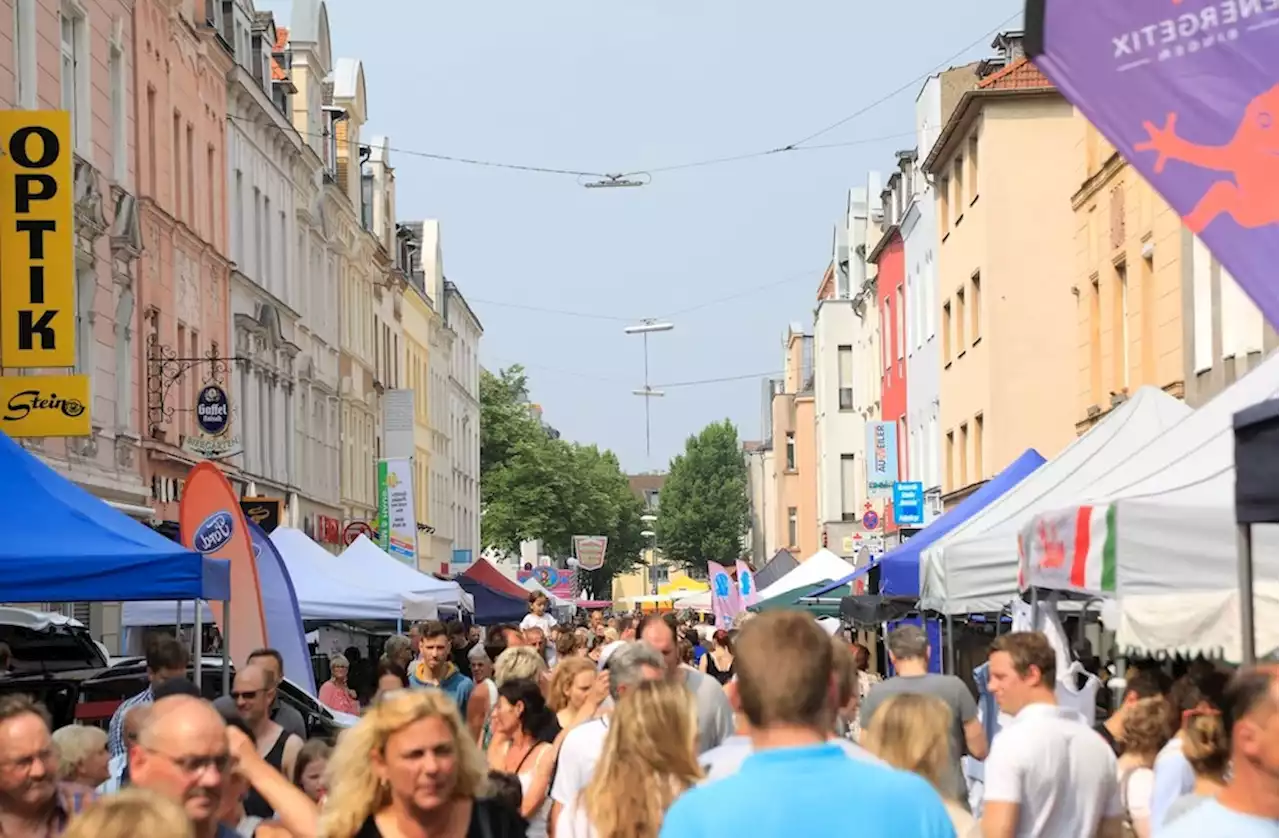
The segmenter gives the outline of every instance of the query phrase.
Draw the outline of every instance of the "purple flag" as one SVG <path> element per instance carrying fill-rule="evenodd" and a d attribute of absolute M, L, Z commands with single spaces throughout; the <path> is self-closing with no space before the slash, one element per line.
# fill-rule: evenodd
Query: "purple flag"
<path fill-rule="evenodd" d="M 1035 64 L 1151 184 L 1230 273 L 1272 326 L 1278 325 L 1277 276 L 1280 271 L 1280 242 L 1276 230 L 1280 214 L 1280 168 L 1277 82 L 1279 78 L 1278 0 L 1027 0 L 1025 45 Z"/>
<path fill-rule="evenodd" d="M 710 582 L 712 598 L 712 608 L 717 629 L 727 629 L 732 627 L 733 619 L 741 610 L 737 588 L 727 569 L 716 562 L 708 562 L 708 577 Z"/>
<path fill-rule="evenodd" d="M 759 603 L 759 592 L 756 586 L 753 572 L 745 561 L 739 559 L 736 565 L 738 594 L 740 609 L 745 609 Z"/>

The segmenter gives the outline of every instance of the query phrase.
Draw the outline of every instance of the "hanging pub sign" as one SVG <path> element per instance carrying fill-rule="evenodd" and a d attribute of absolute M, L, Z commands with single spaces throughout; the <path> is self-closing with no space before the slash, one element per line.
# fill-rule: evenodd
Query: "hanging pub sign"
<path fill-rule="evenodd" d="M 241 509 L 246 518 L 254 523 L 269 535 L 281 525 L 284 502 L 282 498 L 262 497 L 245 497 L 240 500 Z"/>
<path fill-rule="evenodd" d="M 243 450 L 240 439 L 228 433 L 231 427 L 231 412 L 229 398 L 225 390 L 219 384 L 207 384 L 197 393 L 196 402 L 193 409 L 197 427 L 202 432 L 198 435 L 184 437 L 182 444 L 182 449 L 203 459 L 214 460 L 224 459 L 237 455 Z"/>

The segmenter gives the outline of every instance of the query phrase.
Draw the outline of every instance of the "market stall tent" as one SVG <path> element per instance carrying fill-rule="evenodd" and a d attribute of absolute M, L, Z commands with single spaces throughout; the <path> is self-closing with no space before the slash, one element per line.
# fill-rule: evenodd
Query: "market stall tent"
<path fill-rule="evenodd" d="M 270 539 L 280 555 L 294 588 L 298 603 L 299 616 L 305 622 L 424 620 L 438 616 L 437 604 L 429 599 L 394 590 L 381 590 L 353 583 L 343 571 L 340 560 L 297 529 L 282 527 L 272 532 Z M 193 622 L 192 602 L 178 602 L 129 603 L 124 606 L 122 621 L 126 627 L 173 625 L 176 619 L 185 625 Z M 205 605 L 202 620 L 211 621 L 212 614 Z"/>
<path fill-rule="evenodd" d="M 943 613 L 957 614 L 999 611 L 1018 595 L 1017 570 L 1018 561 L 1017 542 L 1024 520 L 1038 512 L 1058 508 L 1085 497 L 1100 478 L 1192 413 L 1190 406 L 1157 388 L 1146 385 L 1058 454 L 923 551 L 920 566 L 920 607 Z"/>
<path fill-rule="evenodd" d="M 394 590 L 431 600 L 439 605 L 455 608 L 466 605 L 464 592 L 456 582 L 442 580 L 421 572 L 391 556 L 361 533 L 336 560 L 346 576 L 353 581 L 382 590 Z"/>
<path fill-rule="evenodd" d="M 528 602 L 527 595 L 513 596 L 505 592 L 497 590 L 474 578 L 462 573 L 455 579 L 473 600 L 474 623 L 481 625 L 491 625 L 499 623 L 519 623 L 528 612 Z"/>
<path fill-rule="evenodd" d="M 527 602 L 528 592 L 519 584 L 482 557 L 475 560 L 472 565 L 461 575 L 480 582 L 490 589 L 504 594 L 511 597 L 523 597 Z"/>
<path fill-rule="evenodd" d="M 775 555 L 759 569 L 754 573 L 754 580 L 758 590 L 767 587 L 797 567 L 799 563 L 791 552 L 785 549 L 779 549 Z"/>
<path fill-rule="evenodd" d="M 856 573 L 852 565 L 826 548 L 822 548 L 795 568 L 759 591 L 759 600 L 763 602 L 786 592 L 813 586 L 818 583 L 844 579 Z M 816 595 L 815 591 L 807 595 Z"/>
<path fill-rule="evenodd" d="M 1083 502 L 1036 515 L 1024 524 L 1020 545 L 1021 586 L 1116 597 L 1120 612 L 1116 642 L 1122 650 L 1203 653 L 1239 661 L 1241 646 L 1235 498 L 1234 415 L 1242 409 L 1277 396 L 1280 361 L 1274 355 L 1099 480 Z M 1253 573 L 1256 646 L 1260 656 L 1276 649 L 1280 631 L 1280 546 L 1275 523 L 1253 525 Z"/>
<path fill-rule="evenodd" d="M 230 588 L 229 562 L 209 559 L 174 542 L 110 506 L 62 476 L 0 432 L 0 524 L 5 536 L 0 542 L 0 601 L 13 603 L 127 601 L 181 599 L 227 600 Z"/>
<path fill-rule="evenodd" d="M 881 569 L 879 593 L 891 596 L 916 596 L 920 590 L 920 555 L 927 547 L 947 535 L 1018 484 L 1046 461 L 1035 449 L 1027 449 L 1005 469 L 904 543 L 884 553 L 875 562 Z M 851 582 L 858 570 L 845 575 L 828 588 L 817 592 L 817 596 L 824 596 Z"/>

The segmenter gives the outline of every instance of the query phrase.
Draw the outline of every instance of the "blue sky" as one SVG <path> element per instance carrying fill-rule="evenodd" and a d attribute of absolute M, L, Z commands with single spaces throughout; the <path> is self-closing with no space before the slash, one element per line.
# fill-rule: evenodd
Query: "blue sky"
<path fill-rule="evenodd" d="M 482 362 L 491 369 L 523 363 L 534 399 L 566 438 L 614 449 L 629 472 L 662 468 L 704 424 L 729 417 L 745 440 L 760 434 L 761 378 L 782 369 L 781 340 L 789 321 L 811 327 L 813 302 L 848 187 L 864 182 L 866 170 L 890 168 L 894 150 L 911 147 L 916 85 L 811 142 L 816 145 L 882 138 L 876 141 L 654 174 L 644 189 L 583 189 L 572 176 L 529 173 L 428 160 L 409 151 L 601 173 L 646 170 L 780 147 L 818 131 L 926 73 L 1021 9 L 1017 0 L 879 3 L 813 0 L 784 4 L 759 0 L 585 0 L 428 2 L 424 0 L 328 0 L 334 55 L 363 60 L 370 114 L 365 134 L 389 137 L 400 220 L 441 219 L 446 275 L 459 286 L 483 322 Z M 653 385 L 745 376 L 741 380 L 671 389 L 653 404 L 653 456 L 645 455 L 643 400 L 630 393 L 643 384 L 642 341 L 621 331 L 628 321 L 667 315 L 676 328 L 649 341 Z M 967 52 L 965 60 L 988 54 L 985 45 Z M 592 315 L 583 317 L 532 310 L 541 308 Z"/>

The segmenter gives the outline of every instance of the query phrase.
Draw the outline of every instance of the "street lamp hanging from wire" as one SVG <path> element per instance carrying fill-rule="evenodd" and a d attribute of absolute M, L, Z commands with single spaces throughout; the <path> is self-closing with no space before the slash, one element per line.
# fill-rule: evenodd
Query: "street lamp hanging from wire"
<path fill-rule="evenodd" d="M 654 389 L 650 384 L 648 345 L 649 333 L 672 331 L 674 324 L 657 320 L 653 318 L 647 318 L 636 325 L 625 327 L 624 333 L 630 335 L 641 334 L 643 339 L 644 363 L 644 385 L 642 389 L 634 390 L 633 394 L 645 398 L 645 422 L 646 456 L 647 461 L 651 458 L 651 414 L 650 403 L 653 398 L 666 395 L 663 391 Z"/>

